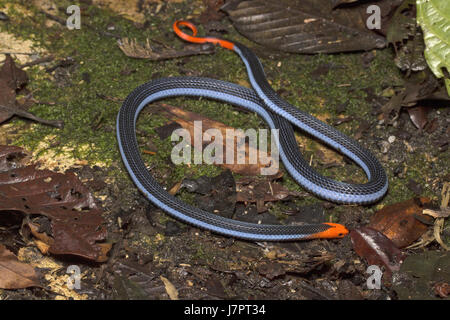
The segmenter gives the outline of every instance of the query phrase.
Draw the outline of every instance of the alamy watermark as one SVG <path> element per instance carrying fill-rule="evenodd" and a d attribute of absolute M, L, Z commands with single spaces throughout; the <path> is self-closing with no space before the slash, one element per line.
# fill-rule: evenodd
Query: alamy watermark
<path fill-rule="evenodd" d="M 381 29 L 381 10 L 379 6 L 377 5 L 369 5 L 366 10 L 366 13 L 371 15 L 366 19 L 366 24 L 367 28 L 371 30 L 376 29 Z"/>
<path fill-rule="evenodd" d="M 366 284 L 368 288 L 368 289 L 372 290 L 376 289 L 377 290 L 381 289 L 381 284 L 382 272 L 379 266 L 375 265 L 371 265 L 367 268 L 366 273 L 371 275 L 367 278 Z"/>
<path fill-rule="evenodd" d="M 67 280 L 67 287 L 72 290 L 73 289 L 81 290 L 81 270 L 79 266 L 75 265 L 71 265 L 66 269 L 66 274 L 70 275 L 68 279 Z"/>
<path fill-rule="evenodd" d="M 171 154 L 171 159 L 174 164 L 215 164 L 219 165 L 224 164 L 248 164 L 261 165 L 261 175 L 272 175 L 279 171 L 279 152 L 278 148 L 279 134 L 279 129 L 273 129 L 269 130 L 265 129 L 249 129 L 245 130 L 228 128 L 223 130 L 212 128 L 203 131 L 203 125 L 202 121 L 194 121 L 193 132 L 193 137 L 189 130 L 182 128 L 176 130 L 172 133 L 171 142 L 178 142 L 173 148 Z M 268 150 L 268 140 L 270 140 L 270 153 Z"/>
<path fill-rule="evenodd" d="M 66 25 L 69 30 L 72 30 L 77 29 L 77 30 L 81 29 L 81 16 L 80 7 L 77 5 L 71 5 L 67 8 L 66 12 L 70 15 L 67 19 L 66 21 Z"/>

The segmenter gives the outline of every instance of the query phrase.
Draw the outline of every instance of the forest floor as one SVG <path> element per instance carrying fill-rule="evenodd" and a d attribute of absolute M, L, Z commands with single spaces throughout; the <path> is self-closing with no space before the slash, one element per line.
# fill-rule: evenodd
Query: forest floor
<path fill-rule="evenodd" d="M 52 55 L 52 61 L 24 68 L 30 78 L 27 88 L 37 102 L 28 110 L 41 118 L 64 120 L 64 128 L 58 129 L 16 117 L 0 125 L 0 145 L 18 145 L 29 151 L 41 167 L 61 172 L 71 170 L 86 184 L 102 208 L 108 235 L 108 242 L 114 244 L 105 263 L 92 263 L 71 257 L 45 256 L 31 243 L 9 245 L 9 249 L 27 261 L 34 261 L 52 289 L 34 288 L 0 291 L 0 299 L 170 299 L 177 295 L 181 299 L 385 299 L 407 298 L 403 290 L 384 284 L 380 290 L 369 290 L 366 285 L 368 264 L 355 252 L 350 238 L 280 243 L 256 243 L 228 238 L 186 225 L 171 218 L 148 201 L 133 184 L 124 167 L 117 147 L 115 122 L 122 100 L 139 85 L 156 78 L 186 75 L 210 77 L 249 86 L 244 65 L 235 53 L 217 47 L 214 53 L 157 61 L 130 58 L 119 49 L 117 37 L 126 37 L 144 43 L 146 39 L 179 49 L 185 46 L 170 29 L 176 19 L 196 19 L 206 8 L 201 0 L 152 2 L 141 8 L 129 5 L 124 15 L 124 8 L 108 7 L 100 1 L 81 1 L 82 13 L 81 30 L 70 30 L 44 13 L 50 1 L 32 1 L 0 0 L 0 10 L 8 14 L 9 20 L 0 22 L 0 51 L 35 52 L 37 56 L 13 54 L 17 62 L 23 64 L 39 57 Z M 303 55 L 274 52 L 251 42 L 235 31 L 231 22 L 225 16 L 215 28 L 225 37 L 246 44 L 260 57 L 271 85 L 284 99 L 353 137 L 380 160 L 389 178 L 389 191 L 381 201 L 372 205 L 336 205 L 305 193 L 281 166 L 282 176 L 278 181 L 284 188 L 302 195 L 264 204 L 268 209 L 259 214 L 255 203 L 233 202 L 235 219 L 261 223 L 336 222 L 353 229 L 367 224 L 375 212 L 387 206 L 417 197 L 426 197 L 439 205 L 444 182 L 450 181 L 448 170 L 449 151 L 444 143 L 449 137 L 450 108 L 430 106 L 428 116 L 433 125 L 420 130 L 413 124 L 408 113 L 404 110 L 393 124 L 387 124 L 378 117 L 380 108 L 392 97 L 392 89 L 402 85 L 402 75 L 394 63 L 394 51 L 390 48 L 360 53 Z M 138 140 L 142 143 L 143 157 L 158 181 L 169 190 L 184 180 L 218 176 L 225 169 L 212 165 L 173 165 L 169 158 L 172 145 L 169 138 L 161 139 L 157 129 L 170 122 L 166 115 L 144 112 L 138 120 Z M 296 133 L 303 155 L 322 174 L 347 182 L 365 182 L 364 172 L 338 153 L 305 136 L 300 131 Z M 172 98 L 165 102 L 236 128 L 266 128 L 264 121 L 254 114 L 242 112 L 232 106 L 204 99 Z M 206 197 L 184 189 L 178 190 L 177 197 L 202 207 L 222 201 L 220 192 Z M 80 267 L 83 275 L 80 289 L 63 289 L 67 266 L 76 264 Z M 410 256 L 442 251 L 435 241 L 425 248 L 403 250 Z M 65 10 L 71 1 L 58 1 L 52 15 L 66 18 Z M 200 26 L 200 34 L 208 31 L 207 26 Z M 447 226 L 442 237 L 449 239 Z M 233 174 L 236 181 L 243 175 Z"/>

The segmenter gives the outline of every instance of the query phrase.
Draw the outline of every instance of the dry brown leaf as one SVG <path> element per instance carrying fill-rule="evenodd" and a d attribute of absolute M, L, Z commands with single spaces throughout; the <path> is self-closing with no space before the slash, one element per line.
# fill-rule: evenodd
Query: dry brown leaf
<path fill-rule="evenodd" d="M 351 239 L 355 252 L 361 257 L 367 260 L 368 265 L 374 265 L 383 266 L 386 268 L 387 278 L 390 278 L 391 274 L 400 270 L 400 266 L 406 255 L 398 249 L 393 242 L 380 232 L 371 228 L 365 227 L 361 227 L 350 232 Z"/>
<path fill-rule="evenodd" d="M 391 240 L 392 240 L 395 245 L 400 248 L 406 247 L 422 236 L 428 229 L 428 225 L 423 223 L 424 222 L 432 223 L 428 216 L 422 216 L 423 206 L 431 201 L 427 198 L 416 198 L 387 206 L 375 213 L 368 226 L 381 232 Z"/>
<path fill-rule="evenodd" d="M 36 287 L 40 286 L 38 275 L 33 267 L 25 263 L 19 261 L 15 255 L 4 246 L 0 243 L 0 288 L 5 289 L 18 289 L 32 287 Z"/>
<path fill-rule="evenodd" d="M 189 132 L 192 138 L 191 145 L 194 145 L 193 141 L 194 135 L 194 121 L 202 121 L 202 130 L 205 144 L 209 143 L 216 137 L 210 136 L 205 132 L 209 129 L 219 129 L 225 140 L 226 145 L 231 144 L 235 145 L 234 150 L 237 150 L 237 139 L 233 140 L 225 138 L 227 137 L 226 130 L 235 129 L 220 122 L 215 121 L 198 114 L 191 112 L 166 104 L 160 104 L 162 110 L 166 112 L 171 120 L 176 122 Z M 235 173 L 246 175 L 257 175 L 261 174 L 261 170 L 268 167 L 259 160 L 266 158 L 269 164 L 275 163 L 275 159 L 270 156 L 270 154 L 261 150 L 256 150 L 250 147 L 248 143 L 245 143 L 245 148 L 246 152 L 245 159 L 243 159 L 244 164 L 238 164 L 236 158 L 233 164 L 223 163 L 219 165 L 230 170 Z M 257 164 L 251 164 L 249 160 L 249 155 L 254 152 L 258 155 Z M 223 159 L 226 159 L 226 149 L 224 146 L 223 151 Z M 235 131 L 236 136 L 244 136 Z"/>
<path fill-rule="evenodd" d="M 4 172 L 0 172 L 0 214 L 7 214 L 12 211 L 22 213 L 27 217 L 26 223 L 35 237 L 49 246 L 49 252 L 53 254 L 67 254 L 81 257 L 99 262 L 107 261 L 107 249 L 111 244 L 100 244 L 105 240 L 107 232 L 103 224 L 102 212 L 97 206 L 92 195 L 89 191 L 73 173 L 62 174 L 47 170 L 37 170 L 33 164 L 25 167 L 20 167 Z M 14 148 L 0 146 L 0 150 L 7 150 L 18 153 Z M 42 227 L 43 231 L 37 231 Z"/>
<path fill-rule="evenodd" d="M 170 299 L 173 300 L 179 300 L 178 295 L 178 291 L 174 285 L 166 278 L 162 276 L 160 276 L 160 278 L 163 282 L 165 286 L 166 291 L 169 296 Z"/>
<path fill-rule="evenodd" d="M 274 202 L 284 200 L 290 196 L 295 197 L 303 197 L 308 195 L 308 193 L 291 191 L 279 183 L 273 181 L 281 175 L 259 179 L 245 177 L 236 181 L 236 202 L 253 203 L 257 204 L 258 213 L 259 213 L 269 210 L 264 204 L 266 202 Z"/>
<path fill-rule="evenodd" d="M 273 1 L 267 0 L 233 0 L 228 2 L 221 8 L 227 12 L 238 31 L 253 41 L 270 48 L 287 52 L 299 53 L 340 52 L 381 48 L 386 45 L 385 38 L 367 28 L 366 23 L 369 15 L 366 11 L 367 6 L 363 5 L 349 8 L 334 8 L 330 0 L 304 0 L 300 1 L 284 0 Z M 390 12 L 393 0 L 382 0 L 378 2 L 383 17 Z"/>

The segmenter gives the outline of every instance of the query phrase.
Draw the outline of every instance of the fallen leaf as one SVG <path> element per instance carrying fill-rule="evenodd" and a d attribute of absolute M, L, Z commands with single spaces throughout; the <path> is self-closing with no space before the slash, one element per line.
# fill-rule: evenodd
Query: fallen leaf
<path fill-rule="evenodd" d="M 416 13 L 415 0 L 407 0 L 403 1 L 401 5 L 397 7 L 389 24 L 386 37 L 389 43 L 395 44 L 409 38 L 410 36 L 414 36 L 416 32 Z"/>
<path fill-rule="evenodd" d="M 1 146 L 0 149 L 0 172 L 8 171 L 8 170 L 22 166 L 23 161 L 27 155 L 26 154 L 22 148 L 15 146 Z"/>
<path fill-rule="evenodd" d="M 270 156 L 270 153 L 262 150 L 258 150 L 250 147 L 249 143 L 245 142 L 244 145 L 245 155 L 243 159 L 237 159 L 238 153 L 238 137 L 245 139 L 244 134 L 239 132 L 233 128 L 221 123 L 192 112 L 187 111 L 167 104 L 160 104 L 161 110 L 167 114 L 170 120 L 174 121 L 180 125 L 185 129 L 189 131 L 191 138 L 191 145 L 194 145 L 194 125 L 195 121 L 201 121 L 202 125 L 202 132 L 203 140 L 201 145 L 196 147 L 202 147 L 206 144 L 211 143 L 216 137 L 208 134 L 207 130 L 212 129 L 220 130 L 223 140 L 223 145 L 222 161 L 218 165 L 224 168 L 231 170 L 232 172 L 244 175 L 260 175 L 262 169 L 267 168 L 267 164 L 262 163 L 262 158 L 268 165 L 275 163 L 275 159 Z M 226 150 L 225 145 L 231 145 L 234 144 L 235 156 L 234 162 L 230 164 L 226 162 Z M 250 154 L 257 154 L 257 163 L 253 164 L 250 160 Z M 227 130 L 233 130 L 236 136 L 233 141 L 233 137 L 227 137 Z"/>
<path fill-rule="evenodd" d="M 406 82 L 404 88 L 392 96 L 389 101 L 382 106 L 381 111 L 384 120 L 389 120 L 391 114 L 395 114 L 391 122 L 398 118 L 401 107 L 413 107 L 421 100 L 440 100 L 449 101 L 450 97 L 446 93 L 445 89 L 428 68 L 420 72 L 417 72 L 414 77 L 412 75 Z M 419 121 L 416 126 L 422 125 Z"/>
<path fill-rule="evenodd" d="M 41 286 L 39 282 L 39 278 L 34 268 L 28 264 L 19 261 L 15 255 L 4 246 L 0 243 L 0 288 L 5 289 L 18 289 L 32 287 L 37 287 Z"/>
<path fill-rule="evenodd" d="M 224 4 L 225 0 L 203 0 L 203 4 L 207 7 L 206 8 L 198 18 L 201 24 L 206 24 L 212 21 L 218 21 L 224 18 L 224 13 L 220 11 L 220 7 Z"/>
<path fill-rule="evenodd" d="M 160 276 L 160 278 L 163 282 L 165 286 L 167 294 L 168 294 L 170 299 L 173 300 L 179 300 L 178 295 L 178 291 L 174 285 L 166 278 L 162 276 Z"/>
<path fill-rule="evenodd" d="M 366 260 L 369 265 L 373 265 L 384 266 L 387 277 L 383 278 L 388 281 L 393 273 L 399 271 L 401 265 L 405 257 L 405 254 L 397 248 L 393 242 L 382 233 L 369 227 L 361 227 L 350 232 L 350 235 L 354 250 L 358 255 Z"/>
<path fill-rule="evenodd" d="M 291 191 L 279 183 L 275 182 L 276 177 L 254 178 L 245 177 L 236 181 L 236 190 L 237 194 L 236 199 L 237 202 L 252 203 L 256 203 L 258 212 L 259 213 L 265 212 L 269 209 L 265 206 L 264 207 L 265 202 L 274 202 L 284 200 L 290 196 L 295 197 L 303 197 L 309 194 L 306 193 Z"/>
<path fill-rule="evenodd" d="M 450 294 L 450 283 L 443 282 L 439 282 L 435 284 L 433 288 L 436 294 L 437 295 L 442 298 L 447 298 Z"/>
<path fill-rule="evenodd" d="M 412 107 L 407 109 L 409 114 L 409 116 L 412 122 L 418 129 L 422 130 L 428 122 L 428 108 L 423 106 L 418 106 L 416 107 Z"/>
<path fill-rule="evenodd" d="M 53 254 L 73 255 L 100 262 L 108 260 L 106 255 L 112 244 L 100 243 L 105 240 L 107 231 L 103 225 L 102 211 L 98 208 L 92 195 L 76 176 L 74 173 L 61 174 L 48 170 L 37 170 L 33 164 L 25 167 L 16 168 L 5 172 L 0 172 L 0 214 L 7 214 L 11 211 L 23 213 L 30 222 L 44 230 L 34 232 L 46 235 L 38 238 L 50 246 L 49 252 Z M 1 145 L 0 150 L 5 150 L 18 151 Z"/>
<path fill-rule="evenodd" d="M 367 121 L 363 119 L 361 119 L 360 122 L 360 124 L 354 136 L 355 141 L 356 140 L 359 140 L 363 135 L 370 127 L 370 123 Z"/>
<path fill-rule="evenodd" d="M 11 89 L 16 90 L 21 88 L 26 85 L 28 81 L 28 77 L 25 71 L 17 67 L 12 57 L 8 54 L 2 67 L 0 70 L 0 81 L 4 81 L 6 86 Z"/>
<path fill-rule="evenodd" d="M 287 52 L 300 53 L 340 52 L 360 50 L 369 50 L 375 48 L 383 48 L 386 44 L 385 38 L 367 28 L 366 23 L 369 15 L 366 11 L 369 4 L 347 8 L 333 8 L 333 1 L 327 0 L 305 0 L 301 1 L 283 0 L 279 1 L 257 0 L 238 1 L 234 0 L 226 3 L 222 8 L 230 17 L 238 31 L 250 39 L 262 45 L 278 50 Z M 383 0 L 374 3 L 378 4 L 381 9 L 381 15 L 385 16 L 392 8 L 391 1 Z"/>
<path fill-rule="evenodd" d="M 150 40 L 148 38 L 143 46 L 134 40 L 126 38 L 123 38 L 118 41 L 119 48 L 128 56 L 133 58 L 148 59 L 153 61 L 157 61 L 201 54 L 210 54 L 214 53 L 215 49 L 213 45 L 209 44 L 197 45 L 187 45 L 183 50 L 178 50 L 168 47 L 159 47 L 150 44 Z"/>
<path fill-rule="evenodd" d="M 403 71 L 406 71 L 408 76 L 412 71 L 418 72 L 417 71 L 425 70 L 428 67 L 423 53 L 425 48 L 423 39 L 423 35 L 418 28 L 417 31 L 411 39 L 409 39 L 396 50 L 396 56 L 394 60 L 395 63 L 398 68 Z"/>
<path fill-rule="evenodd" d="M 427 216 L 423 216 L 422 213 L 425 204 L 429 203 L 431 199 L 425 198 L 415 198 L 409 200 L 393 204 L 385 207 L 374 214 L 368 226 L 382 233 L 394 243 L 399 248 L 403 248 L 409 245 L 421 237 L 428 229 L 428 225 L 424 223 L 432 224 L 432 221 Z"/>
<path fill-rule="evenodd" d="M 28 77 L 25 71 L 17 67 L 14 61 L 9 54 L 8 54 L 3 65 L 0 70 L 0 123 L 1 123 L 9 119 L 15 115 L 48 125 L 60 128 L 64 125 L 62 121 L 53 121 L 40 118 L 24 110 L 26 106 L 29 106 L 33 103 L 28 99 L 21 105 L 16 99 L 16 93 L 26 85 L 28 81 Z"/>
<path fill-rule="evenodd" d="M 259 273 L 265 277 L 270 280 L 277 278 L 286 274 L 286 272 L 283 265 L 275 262 L 267 262 L 269 263 L 264 263 L 260 265 L 259 265 L 257 269 Z"/>

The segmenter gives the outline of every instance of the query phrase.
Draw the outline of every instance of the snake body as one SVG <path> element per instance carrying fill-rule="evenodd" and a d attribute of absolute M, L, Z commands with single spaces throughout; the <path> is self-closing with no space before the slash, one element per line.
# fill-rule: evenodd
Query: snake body
<path fill-rule="evenodd" d="M 204 97 L 235 105 L 256 113 L 263 118 L 270 128 L 279 130 L 278 148 L 280 157 L 291 176 L 305 189 L 321 198 L 338 203 L 353 204 L 367 204 L 375 202 L 384 196 L 388 188 L 388 181 L 384 169 L 374 156 L 357 142 L 325 123 L 287 103 L 273 90 L 267 81 L 261 62 L 251 50 L 242 44 L 220 39 L 207 37 L 203 38 L 195 37 L 196 29 L 192 24 L 178 20 L 174 25 L 175 32 L 185 40 L 198 43 L 211 42 L 233 51 L 238 54 L 244 63 L 253 89 L 246 88 L 232 83 L 213 79 L 197 77 L 174 77 L 157 79 L 139 86 L 124 101 L 117 118 L 117 136 L 119 148 L 124 164 L 137 187 L 154 204 L 179 220 L 223 235 L 256 241 L 277 241 L 342 237 L 349 232 L 343 225 L 332 223 L 293 225 L 267 225 L 250 223 L 226 218 L 194 207 L 169 194 L 149 173 L 141 157 L 135 132 L 138 115 L 147 104 L 164 98 L 180 96 Z M 353 184 L 336 181 L 321 175 L 309 166 L 301 154 L 295 138 L 293 126 L 297 127 L 348 157 L 361 167 L 367 175 L 368 181 L 363 184 Z M 178 26 L 187 26 L 194 32 L 193 37 L 182 33 Z"/>

